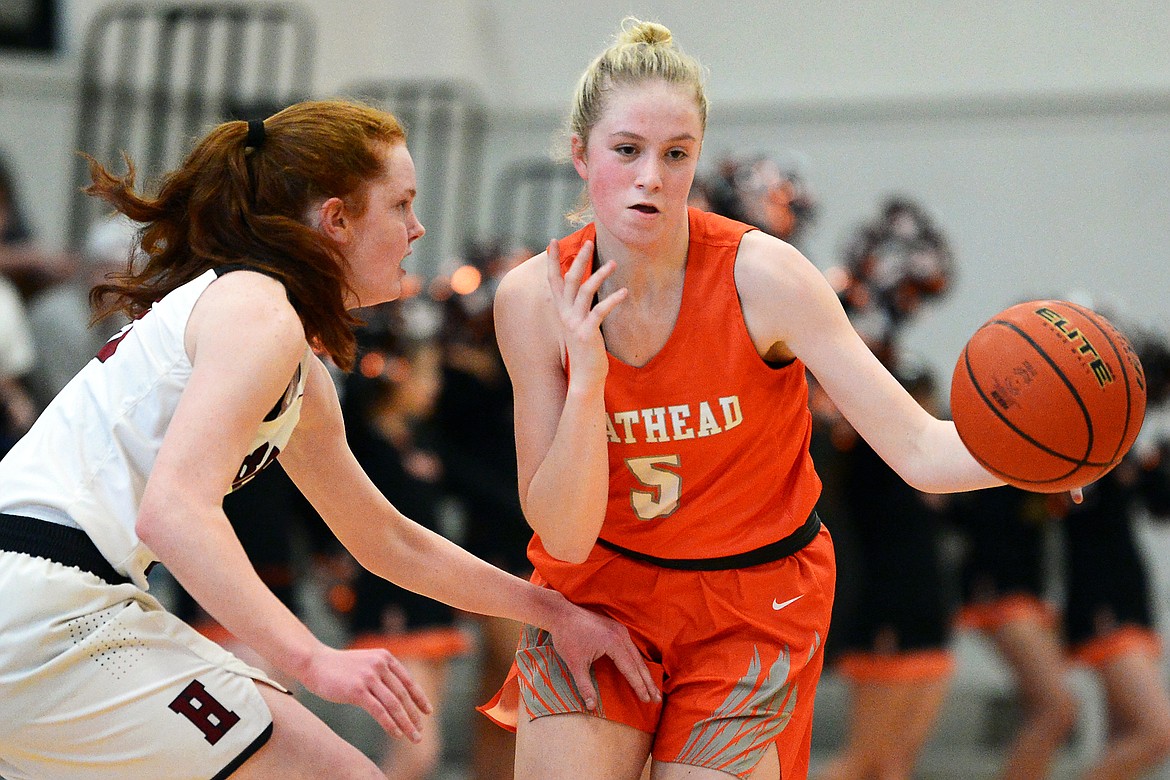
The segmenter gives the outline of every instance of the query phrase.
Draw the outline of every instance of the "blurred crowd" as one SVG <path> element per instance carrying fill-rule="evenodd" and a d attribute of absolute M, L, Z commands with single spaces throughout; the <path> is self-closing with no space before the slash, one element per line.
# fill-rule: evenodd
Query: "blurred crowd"
<path fill-rule="evenodd" d="M 1110 721 L 1106 743 L 1084 772 L 1086 778 L 1135 778 L 1170 757 L 1170 708 L 1148 568 L 1135 527 L 1142 517 L 1170 518 L 1170 443 L 1146 434 L 1120 466 L 1086 490 L 1083 504 L 1006 487 L 951 498 L 918 494 L 889 470 L 810 380 L 814 457 L 825 486 L 819 512 L 835 538 L 839 564 L 838 595 L 827 648 L 831 672 L 847 681 L 851 697 L 847 737 L 820 769 L 821 780 L 910 778 L 944 706 L 955 671 L 955 632 L 978 631 L 998 652 L 1015 680 L 1019 708 L 1012 739 L 1004 748 L 1002 778 L 1048 777 L 1080 716 L 1068 679 L 1072 664 L 1082 664 L 1100 679 Z M 532 253 L 526 248 L 484 242 L 435 278 L 410 277 L 401 300 L 363 311 L 356 370 L 335 374 L 351 446 L 379 488 L 405 513 L 508 571 L 526 577 L 528 530 L 518 502 L 510 385 L 494 337 L 492 301 L 501 276 Z M 373 577 L 349 558 L 281 470 L 275 466 L 225 500 L 225 507 L 258 571 L 277 594 L 301 612 L 306 583 L 312 584 L 346 644 L 389 647 L 410 669 L 442 712 L 454 662 L 474 656 L 481 688 L 460 697 L 484 703 L 507 672 L 520 627 L 505 621 L 461 614 Z M 100 220 L 79 252 L 43 251 L 27 225 L 15 179 L 0 159 L 0 452 L 4 451 L 66 382 L 124 322 L 92 322 L 88 289 L 108 271 L 135 262 L 135 226 L 122 220 Z M 952 291 L 959 262 L 928 209 L 911 197 L 895 195 L 883 200 L 843 243 L 839 258 L 818 258 L 852 322 L 871 348 L 928 410 L 947 416 L 939 378 L 903 349 L 901 335 L 920 312 Z M 692 205 L 747 222 L 800 247 L 815 222 L 818 203 L 807 181 L 766 154 L 721 160 L 694 186 Z M 441 729 L 429 729 L 422 744 L 388 741 L 375 748 L 389 778 L 434 777 L 445 751 Z M 1170 346 L 1156 327 L 1117 319 L 1144 359 L 1151 408 L 1158 409 L 1170 395 Z M 477 716 L 472 718 L 470 777 L 511 778 L 511 735 Z M 220 642 L 233 642 L 176 588 L 172 607 Z"/>

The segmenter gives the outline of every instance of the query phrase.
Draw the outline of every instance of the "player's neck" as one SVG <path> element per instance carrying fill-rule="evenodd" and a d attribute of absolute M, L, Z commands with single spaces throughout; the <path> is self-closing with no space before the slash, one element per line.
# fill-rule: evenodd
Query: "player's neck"
<path fill-rule="evenodd" d="M 681 286 L 686 266 L 689 247 L 689 234 L 686 228 L 667 233 L 661 240 L 642 244 L 633 244 L 621 241 L 605 231 L 599 226 L 597 235 L 594 268 L 612 260 L 617 266 L 603 286 L 602 294 L 626 287 L 634 297 L 643 292 L 652 296 L 658 291 L 675 289 Z"/>

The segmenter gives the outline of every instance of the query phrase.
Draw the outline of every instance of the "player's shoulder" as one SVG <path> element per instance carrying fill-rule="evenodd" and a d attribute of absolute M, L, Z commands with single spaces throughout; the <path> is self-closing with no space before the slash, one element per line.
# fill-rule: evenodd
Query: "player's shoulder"
<path fill-rule="evenodd" d="M 778 285 L 799 284 L 813 274 L 820 278 L 820 273 L 810 261 L 797 249 L 789 243 L 759 230 L 744 233 L 737 253 L 735 274 L 738 286 L 749 290 L 758 289 L 765 291 Z"/>
<path fill-rule="evenodd" d="M 218 286 L 220 290 L 251 290 L 258 294 L 273 294 L 278 292 L 282 297 L 286 297 L 285 288 L 283 282 L 275 276 L 260 269 L 243 265 L 232 265 L 214 270 L 215 278 L 210 286 Z"/>
<path fill-rule="evenodd" d="M 506 305 L 521 301 L 534 302 L 548 295 L 548 253 L 545 251 L 533 256 L 511 268 L 501 280 L 496 293 L 496 303 Z"/>
<path fill-rule="evenodd" d="M 281 281 L 267 274 L 248 268 L 218 275 L 202 293 L 192 312 L 187 328 L 197 333 L 206 328 L 233 331 L 240 341 L 274 339 L 291 351 L 303 346 L 305 337 L 304 326 Z"/>
<path fill-rule="evenodd" d="M 538 351 L 547 351 L 548 355 L 558 354 L 560 333 L 549 278 L 549 255 L 543 252 L 510 269 L 501 281 L 496 292 L 494 310 L 497 340 L 506 356 L 518 350 L 531 354 Z"/>
<path fill-rule="evenodd" d="M 203 298 L 217 303 L 222 306 L 240 307 L 264 312 L 266 316 L 276 316 L 282 319 L 290 316 L 299 320 L 285 286 L 278 278 L 258 270 L 247 268 L 238 268 L 229 272 L 219 273 L 203 294 Z"/>

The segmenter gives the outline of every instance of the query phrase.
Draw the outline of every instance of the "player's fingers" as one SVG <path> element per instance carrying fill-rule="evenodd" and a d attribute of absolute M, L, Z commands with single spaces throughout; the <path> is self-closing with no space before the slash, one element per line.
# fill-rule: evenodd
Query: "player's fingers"
<path fill-rule="evenodd" d="M 593 241 L 586 241 L 574 258 L 564 278 L 566 292 L 571 298 L 575 299 L 593 254 Z"/>
<path fill-rule="evenodd" d="M 382 728 L 390 735 L 397 738 L 405 737 L 414 742 L 421 741 L 421 732 L 419 726 L 415 724 L 407 713 L 400 700 L 393 696 L 384 686 L 378 691 L 366 690 L 359 704 L 370 713 Z"/>
<path fill-rule="evenodd" d="M 610 312 L 620 303 L 625 300 L 628 294 L 627 288 L 621 288 L 599 301 L 597 305 L 592 308 L 588 317 L 588 322 L 591 327 L 599 327 L 601 323 Z"/>
<path fill-rule="evenodd" d="M 644 702 L 656 701 L 660 696 L 660 692 L 645 660 L 627 635 L 618 648 L 610 650 L 607 653 L 621 674 L 625 677 L 640 700 Z"/>
<path fill-rule="evenodd" d="M 1078 487 L 1071 490 L 1070 493 L 1070 497 L 1074 504 L 1078 504 L 1082 503 L 1083 499 L 1083 493 L 1082 489 Z"/>
<path fill-rule="evenodd" d="M 610 260 L 599 268 L 580 284 L 579 290 L 577 296 L 578 303 L 583 302 L 586 307 L 590 306 L 593 300 L 598 293 L 602 284 L 613 272 L 616 268 L 616 263 Z"/>
<path fill-rule="evenodd" d="M 394 720 L 409 737 L 411 733 L 421 729 L 423 716 L 417 703 L 412 699 L 403 682 L 392 675 L 387 675 L 373 684 L 375 694 L 383 702 Z"/>
<path fill-rule="evenodd" d="M 660 692 L 649 672 L 646 662 L 638 655 L 635 659 L 623 654 L 610 655 L 618 669 L 629 683 L 641 701 L 646 702 L 657 701 L 660 697 Z"/>
<path fill-rule="evenodd" d="M 391 727 L 386 731 L 396 736 L 404 736 L 415 743 L 422 738 L 422 716 L 418 708 L 407 694 L 405 687 L 397 677 L 388 681 L 384 678 L 373 682 L 366 692 L 372 700 L 372 716 L 379 719 L 379 712 L 385 717 L 379 721 L 385 729 L 387 722 Z"/>
<path fill-rule="evenodd" d="M 397 658 L 392 657 L 383 676 L 384 681 L 391 690 L 396 692 L 404 702 L 408 700 L 413 705 L 412 709 L 420 714 L 415 722 L 421 725 L 421 714 L 432 714 L 433 708 L 421 686 L 417 683 Z"/>
<path fill-rule="evenodd" d="M 583 668 L 577 665 L 566 662 L 568 668 L 577 688 L 581 695 L 587 709 L 595 711 L 597 696 L 589 671 L 589 666 L 585 665 Z"/>

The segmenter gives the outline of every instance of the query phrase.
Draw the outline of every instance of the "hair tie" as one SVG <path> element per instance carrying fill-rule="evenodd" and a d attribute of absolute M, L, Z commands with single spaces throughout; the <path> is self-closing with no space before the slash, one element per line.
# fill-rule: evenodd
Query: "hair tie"
<path fill-rule="evenodd" d="M 263 120 L 254 120 L 247 121 L 247 133 L 244 145 L 246 149 L 258 149 L 263 145 L 266 136 L 265 127 Z"/>

